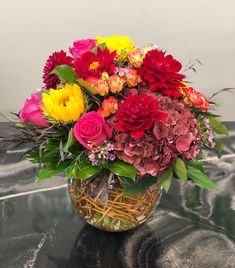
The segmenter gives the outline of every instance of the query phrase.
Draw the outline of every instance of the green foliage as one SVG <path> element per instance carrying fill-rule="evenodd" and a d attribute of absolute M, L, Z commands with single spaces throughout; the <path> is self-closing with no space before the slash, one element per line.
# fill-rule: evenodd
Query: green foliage
<path fill-rule="evenodd" d="M 92 93 L 94 92 L 92 91 L 94 91 L 92 86 L 83 79 L 81 78 L 77 80 L 79 86 L 87 90 Z"/>
<path fill-rule="evenodd" d="M 42 163 L 42 161 L 39 151 L 39 149 L 37 148 L 27 153 L 25 156 L 30 162 L 35 163 Z"/>
<path fill-rule="evenodd" d="M 25 126 L 25 125 L 21 123 L 17 123 L 16 122 L 15 127 L 22 128 L 26 127 Z"/>
<path fill-rule="evenodd" d="M 218 158 L 221 158 L 223 150 L 224 150 L 224 145 L 222 141 L 217 139 L 215 142 L 215 147 L 214 148 L 216 151 Z"/>
<path fill-rule="evenodd" d="M 36 178 L 38 180 L 42 180 L 51 178 L 57 175 L 62 172 L 64 172 L 66 168 L 70 165 L 71 161 L 67 160 L 57 165 L 53 164 L 49 164 L 49 165 L 42 168 L 40 170 Z"/>
<path fill-rule="evenodd" d="M 66 171 L 66 176 L 69 178 L 75 178 L 83 180 L 85 180 L 101 172 L 102 168 L 98 166 L 92 166 L 91 164 L 87 163 L 79 163 L 76 161 L 71 166 L 70 165 Z"/>
<path fill-rule="evenodd" d="M 181 158 L 176 158 L 176 159 L 173 164 L 173 168 L 176 175 L 179 179 L 183 180 L 187 180 L 187 170 L 185 164 Z"/>
<path fill-rule="evenodd" d="M 129 178 L 121 177 L 121 183 L 124 190 L 125 195 L 138 195 L 143 193 L 148 190 L 150 186 L 157 182 L 157 178 L 152 176 L 145 176 L 135 181 Z"/>
<path fill-rule="evenodd" d="M 60 140 L 58 139 L 48 139 L 47 144 L 46 142 L 45 147 L 42 153 L 42 157 L 43 163 L 47 163 L 54 162 L 58 163 L 58 162 L 60 159 Z"/>
<path fill-rule="evenodd" d="M 46 144 L 45 144 L 44 148 L 40 149 L 41 148 L 37 148 L 26 154 L 26 158 L 30 161 L 34 163 L 53 163 L 57 164 L 60 160 L 60 140 L 58 139 L 48 139 Z"/>
<path fill-rule="evenodd" d="M 116 160 L 109 164 L 108 164 L 107 168 L 112 172 L 117 175 L 122 177 L 126 177 L 131 179 L 134 180 L 135 180 L 137 171 L 135 167 L 134 166 L 124 162 L 120 160 Z"/>
<path fill-rule="evenodd" d="M 199 169 L 198 169 L 191 165 L 188 165 L 187 168 L 188 173 L 188 177 L 192 180 L 193 183 L 203 188 L 211 190 L 217 189 L 217 187 L 215 183 L 209 179 L 205 173 L 204 173 Z"/>
<path fill-rule="evenodd" d="M 169 189 L 172 181 L 173 175 L 173 170 L 171 165 L 167 170 L 164 171 L 161 175 L 157 177 L 157 181 L 158 180 L 165 191 L 166 192 L 168 192 Z"/>
<path fill-rule="evenodd" d="M 187 166 L 191 166 L 199 170 L 204 173 L 204 168 L 201 162 L 199 161 L 193 160 L 191 160 L 187 162 Z"/>
<path fill-rule="evenodd" d="M 47 143 L 46 143 L 44 148 L 41 152 L 41 155 L 42 163 L 58 163 L 60 159 L 60 140 L 52 139 L 48 139 Z"/>
<path fill-rule="evenodd" d="M 218 117 L 211 117 L 209 118 L 210 124 L 215 133 L 218 134 L 224 135 L 228 136 L 229 134 L 229 132 L 227 128 L 224 124 L 223 125 Z"/>
<path fill-rule="evenodd" d="M 67 65 L 59 65 L 50 73 L 52 74 L 56 74 L 62 82 L 68 83 L 71 84 L 76 84 L 77 82 L 76 80 L 77 74 L 74 72 L 72 67 Z"/>
<path fill-rule="evenodd" d="M 73 129 L 70 129 L 68 136 L 68 138 L 66 144 L 64 146 L 63 151 L 67 153 L 69 152 L 76 155 L 77 154 L 80 152 L 81 152 L 81 146 L 76 139 L 73 132 Z"/>
<path fill-rule="evenodd" d="M 101 104 L 101 100 L 98 96 L 94 94 L 94 90 L 92 86 L 83 79 L 81 78 L 77 80 L 78 85 L 79 85 L 85 94 L 85 101 L 87 109 L 92 106 L 91 102 L 95 103 L 96 105 L 96 110 Z M 88 97 L 89 95 L 89 99 Z"/>

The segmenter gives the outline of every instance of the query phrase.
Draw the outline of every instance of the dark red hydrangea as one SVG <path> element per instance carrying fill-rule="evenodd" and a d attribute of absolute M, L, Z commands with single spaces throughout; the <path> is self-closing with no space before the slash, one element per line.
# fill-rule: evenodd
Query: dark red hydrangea
<path fill-rule="evenodd" d="M 168 113 L 168 117 L 163 121 L 156 121 L 151 129 L 146 131 L 141 139 L 133 139 L 128 132 L 119 132 L 115 137 L 116 142 L 115 145 L 115 155 L 121 160 L 134 165 L 138 171 L 139 175 L 142 176 L 146 174 L 150 174 L 153 176 L 157 176 L 169 166 L 175 159 L 178 156 L 185 160 L 186 159 L 195 159 L 199 151 L 200 139 L 198 123 L 194 116 L 187 107 L 176 99 L 169 97 L 158 95 L 154 97 L 158 98 L 159 108 Z"/>
<path fill-rule="evenodd" d="M 52 88 L 54 88 L 55 89 L 60 82 L 59 78 L 55 74 L 51 74 L 52 70 L 56 67 L 60 65 L 67 65 L 71 66 L 72 64 L 72 57 L 68 56 L 67 56 L 65 51 L 62 50 L 58 52 L 55 52 L 51 55 L 49 57 L 46 62 L 45 66 L 43 70 L 43 81 L 47 89 Z"/>
<path fill-rule="evenodd" d="M 86 78 L 89 76 L 98 76 L 98 77 L 103 73 L 101 72 L 106 72 L 111 75 L 114 71 L 116 67 L 114 63 L 114 60 L 116 56 L 116 51 L 111 52 L 107 49 L 109 48 L 102 49 L 98 47 L 97 48 L 97 52 L 96 54 L 90 51 L 87 52 L 81 55 L 81 57 L 77 58 L 75 61 L 74 65 L 75 71 L 78 75 L 79 78 Z"/>
<path fill-rule="evenodd" d="M 185 77 L 185 75 L 179 73 L 182 67 L 181 63 L 172 57 L 172 55 L 167 55 L 162 51 L 154 49 L 148 52 L 145 57 L 143 61 L 143 66 L 137 70 L 142 77 L 143 81 L 149 83 L 149 87 L 150 91 L 156 91 L 158 90 L 164 95 L 177 97 L 181 95 L 178 89 L 182 85 L 182 81 Z"/>
<path fill-rule="evenodd" d="M 120 105 L 116 114 L 116 118 L 118 123 L 114 126 L 117 130 L 122 131 L 129 132 L 132 138 L 141 138 L 144 134 L 145 130 L 149 129 L 155 121 L 161 121 L 167 118 L 167 112 L 162 112 L 158 105 L 158 101 L 150 96 L 143 94 L 132 95 L 127 97 Z"/>

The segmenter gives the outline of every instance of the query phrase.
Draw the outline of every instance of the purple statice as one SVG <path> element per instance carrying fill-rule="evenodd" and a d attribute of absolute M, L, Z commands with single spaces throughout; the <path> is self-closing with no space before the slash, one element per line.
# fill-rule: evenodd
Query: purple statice
<path fill-rule="evenodd" d="M 96 166 L 102 164 L 103 161 L 114 161 L 115 157 L 114 150 L 114 144 L 113 144 L 110 142 L 105 142 L 105 143 L 98 147 L 93 151 L 89 152 L 88 158 L 92 165 Z"/>
<path fill-rule="evenodd" d="M 213 148 L 214 148 L 215 144 L 215 136 L 213 131 L 210 125 L 209 120 L 210 119 L 206 118 L 204 119 L 204 123 L 207 129 L 206 132 L 209 144 L 210 147 Z"/>

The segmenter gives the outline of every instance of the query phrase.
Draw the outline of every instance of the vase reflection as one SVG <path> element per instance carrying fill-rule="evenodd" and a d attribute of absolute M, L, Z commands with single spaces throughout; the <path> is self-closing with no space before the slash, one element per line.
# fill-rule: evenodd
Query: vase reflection
<path fill-rule="evenodd" d="M 149 226 L 144 224 L 134 230 L 118 233 L 103 232 L 91 226 L 87 225 L 82 229 L 77 238 L 71 251 L 70 258 L 70 267 L 81 267 L 85 268 L 102 267 L 102 268 L 109 267 L 115 268 L 130 267 L 153 267 L 149 262 L 156 260 L 161 253 L 162 250 L 160 240 Z M 154 252 L 154 258 L 151 256 Z M 148 266 L 145 265 L 148 261 Z"/>

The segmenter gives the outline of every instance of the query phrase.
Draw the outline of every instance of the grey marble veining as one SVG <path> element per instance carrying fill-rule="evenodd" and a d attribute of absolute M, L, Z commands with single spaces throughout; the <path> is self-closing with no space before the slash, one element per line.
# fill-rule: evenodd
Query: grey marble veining
<path fill-rule="evenodd" d="M 235 267 L 235 131 L 235 124 L 229 124 L 232 135 L 228 138 L 223 138 L 226 145 L 224 158 L 217 160 L 211 152 L 207 152 L 208 160 L 205 164 L 207 173 L 218 185 L 219 191 L 210 191 L 202 190 L 188 183 L 182 184 L 175 181 L 167 195 L 163 195 L 160 205 L 148 221 L 134 230 L 122 233 L 108 233 L 97 230 L 85 224 L 76 213 L 71 205 L 66 188 L 47 191 L 56 185 L 63 187 L 65 180 L 61 177 L 35 185 L 34 180 L 38 167 L 22 159 L 16 162 L 20 155 L 18 151 L 0 151 L 0 199 L 0 241 L 0 268 L 76 268 L 109 268 L 143 268 L 172 267 L 189 268 L 193 267 L 202 268 L 230 268 Z M 5 127 L 1 126 L 0 130 L 6 131 Z M 30 194 L 26 192 L 32 190 L 36 192 Z M 24 196 L 16 196 L 23 192 Z"/>

